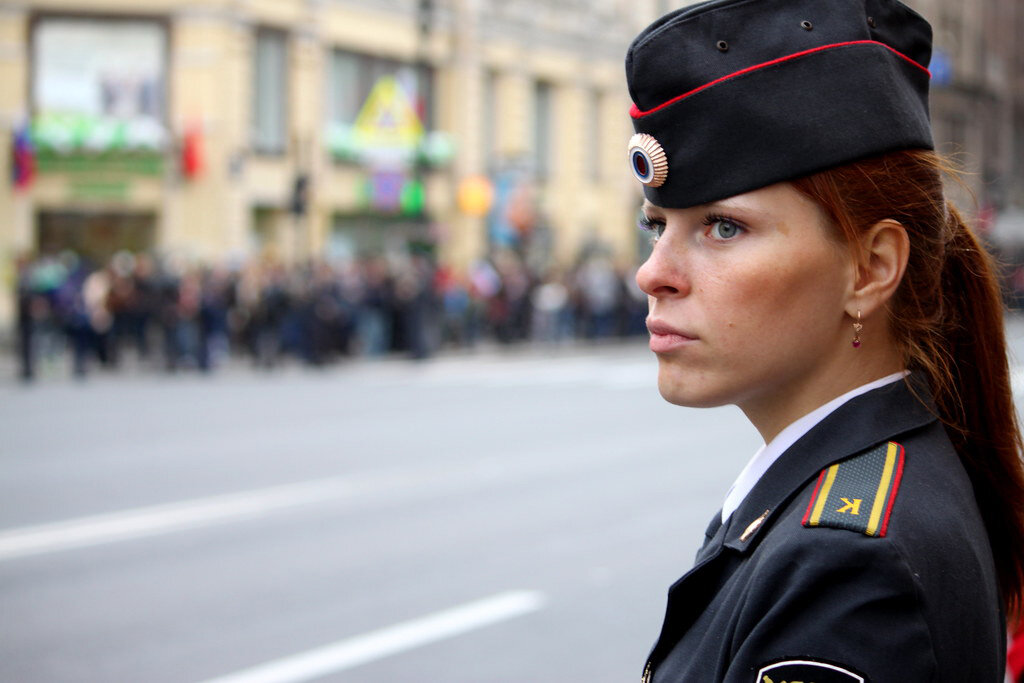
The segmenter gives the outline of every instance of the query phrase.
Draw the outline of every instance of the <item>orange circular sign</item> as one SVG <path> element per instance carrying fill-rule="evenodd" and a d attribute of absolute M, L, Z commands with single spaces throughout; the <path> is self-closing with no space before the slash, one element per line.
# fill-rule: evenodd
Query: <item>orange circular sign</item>
<path fill-rule="evenodd" d="M 487 177 L 479 175 L 475 175 L 464 178 L 459 185 L 457 199 L 459 209 L 465 214 L 476 217 L 482 217 L 490 210 L 493 200 L 493 185 Z"/>

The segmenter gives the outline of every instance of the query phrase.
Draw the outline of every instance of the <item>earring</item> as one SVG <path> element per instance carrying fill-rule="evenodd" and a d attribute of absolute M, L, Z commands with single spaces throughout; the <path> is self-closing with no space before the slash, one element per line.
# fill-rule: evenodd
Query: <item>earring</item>
<path fill-rule="evenodd" d="M 854 333 L 854 337 L 852 341 L 852 346 L 855 348 L 859 348 L 861 346 L 861 342 L 860 333 L 863 328 L 861 321 L 861 312 L 858 308 L 857 315 L 857 320 L 853 324 Z"/>

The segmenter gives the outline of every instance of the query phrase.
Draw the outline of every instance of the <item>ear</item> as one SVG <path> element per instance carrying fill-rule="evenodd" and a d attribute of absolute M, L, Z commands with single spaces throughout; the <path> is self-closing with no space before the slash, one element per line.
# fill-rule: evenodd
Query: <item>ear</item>
<path fill-rule="evenodd" d="M 859 310 L 866 317 L 883 308 L 894 295 L 904 275 L 909 255 L 909 238 L 903 225 L 894 220 L 885 219 L 872 226 L 861 238 L 859 254 L 855 256 L 855 276 L 847 313 L 854 318 Z"/>

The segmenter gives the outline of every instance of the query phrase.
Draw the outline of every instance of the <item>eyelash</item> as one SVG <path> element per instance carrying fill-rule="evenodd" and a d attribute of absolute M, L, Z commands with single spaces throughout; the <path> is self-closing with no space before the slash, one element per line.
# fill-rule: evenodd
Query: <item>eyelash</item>
<path fill-rule="evenodd" d="M 666 222 L 660 219 L 652 218 L 641 212 L 638 219 L 638 228 L 642 231 L 651 235 L 652 240 L 656 241 L 663 233 L 666 226 Z M 720 222 L 729 224 L 738 228 L 740 232 L 745 232 L 746 228 L 739 222 L 725 216 L 718 214 L 708 214 L 701 221 L 702 225 L 709 228 L 715 224 Z M 725 241 L 729 238 L 713 238 L 719 241 Z"/>
<path fill-rule="evenodd" d="M 652 239 L 656 239 L 661 236 L 666 226 L 665 222 L 657 219 L 653 219 L 641 212 L 638 218 L 638 228 L 642 231 L 651 235 Z"/>

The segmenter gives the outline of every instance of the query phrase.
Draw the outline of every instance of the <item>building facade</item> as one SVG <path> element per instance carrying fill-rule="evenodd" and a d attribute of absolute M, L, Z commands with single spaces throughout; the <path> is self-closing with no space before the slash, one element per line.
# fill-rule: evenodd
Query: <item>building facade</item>
<path fill-rule="evenodd" d="M 621 61 L 630 38 L 674 3 L 661 0 L 245 0 L 9 0 L 0 7 L 0 152 L 14 180 L 0 185 L 0 273 L 5 286 L 0 321 L 11 321 L 15 257 L 71 249 L 99 263 L 121 249 L 173 253 L 208 262 L 236 262 L 266 255 L 289 263 L 314 256 L 345 260 L 369 251 L 429 250 L 444 264 L 460 269 L 496 249 L 518 249 L 540 269 L 549 263 L 567 264 L 595 245 L 630 263 L 643 255 L 633 224 L 641 196 L 622 159 L 631 130 Z M 1016 38 L 1024 28 L 1024 10 L 1016 0 L 910 0 L 936 26 L 932 119 L 940 148 L 958 155 L 982 215 L 1010 214 L 1024 203 L 1024 48 Z"/>
<path fill-rule="evenodd" d="M 0 115 L 3 125 L 0 159 L 17 159 L 20 144 L 31 144 L 31 170 L 12 168 L 26 177 L 0 187 L 0 249 L 6 285 L 11 285 L 16 256 L 72 250 L 99 264 L 121 249 L 170 253 L 207 262 L 235 262 L 264 255 L 290 262 L 313 256 L 344 260 L 369 251 L 425 249 L 452 267 L 462 268 L 494 249 L 513 248 L 564 264 L 586 243 L 597 243 L 628 260 L 634 249 L 633 217 L 638 199 L 621 158 L 630 130 L 621 61 L 628 40 L 655 11 L 619 1 L 598 3 L 481 2 L 477 0 L 141 0 L 25 0 L 0 7 Z M 12 304 L 5 299 L 1 316 L 9 321 Z"/>
<path fill-rule="evenodd" d="M 931 64 L 932 78 L 931 114 L 936 143 L 940 150 L 949 155 L 966 171 L 965 181 L 980 211 L 994 212 L 1012 211 L 1024 205 L 1024 86 L 1024 47 L 1019 39 L 1024 26 L 1024 6 L 1015 0 L 984 0 L 973 2 L 957 2 L 953 0 L 909 0 L 908 4 L 929 19 L 933 26 L 935 47 Z"/>

